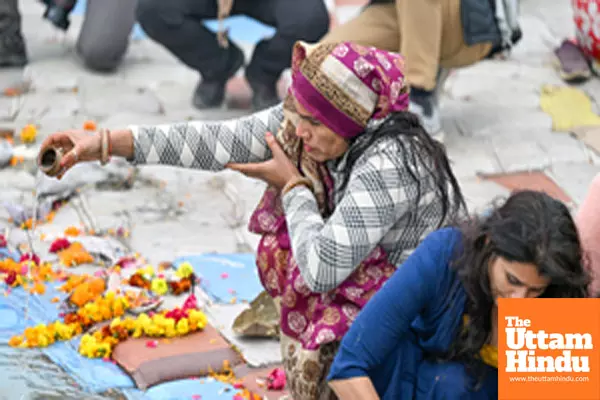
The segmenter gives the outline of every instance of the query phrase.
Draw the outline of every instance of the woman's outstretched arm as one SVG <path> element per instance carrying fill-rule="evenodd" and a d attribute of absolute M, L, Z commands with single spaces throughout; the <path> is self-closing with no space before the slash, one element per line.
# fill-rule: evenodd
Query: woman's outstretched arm
<path fill-rule="evenodd" d="M 229 163 L 245 163 L 266 161 L 272 156 L 265 140 L 266 132 L 277 132 L 283 119 L 283 107 L 279 105 L 245 117 L 221 121 L 196 121 L 150 126 L 133 126 L 125 130 L 111 131 L 112 155 L 123 157 L 135 164 L 159 164 L 214 171 L 222 170 Z"/>

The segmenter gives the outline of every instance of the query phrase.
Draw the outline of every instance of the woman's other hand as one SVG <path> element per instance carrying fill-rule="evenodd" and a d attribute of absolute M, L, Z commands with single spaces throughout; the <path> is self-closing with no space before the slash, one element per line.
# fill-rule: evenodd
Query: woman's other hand
<path fill-rule="evenodd" d="M 273 135 L 269 132 L 266 133 L 266 141 L 272 153 L 272 159 L 264 162 L 258 163 L 238 164 L 234 163 L 225 165 L 228 168 L 240 172 L 247 176 L 265 181 L 269 184 L 281 189 L 290 181 L 301 176 L 297 168 L 289 159 Z"/>
<path fill-rule="evenodd" d="M 101 159 L 101 135 L 87 131 L 79 130 L 72 130 L 53 133 L 45 139 L 40 148 L 40 155 L 50 148 L 56 148 L 61 149 L 64 155 L 61 161 L 61 171 L 57 177 L 59 179 L 73 166 L 79 162 L 86 161 L 96 161 Z"/>

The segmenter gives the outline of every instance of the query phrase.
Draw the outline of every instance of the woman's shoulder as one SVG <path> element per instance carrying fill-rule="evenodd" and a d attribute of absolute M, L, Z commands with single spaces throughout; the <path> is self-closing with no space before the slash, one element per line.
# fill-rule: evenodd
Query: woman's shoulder
<path fill-rule="evenodd" d="M 393 165 L 395 169 L 403 169 L 398 167 L 403 164 L 403 156 L 414 148 L 411 144 L 411 138 L 400 136 L 386 136 L 377 139 L 368 145 L 357 143 L 356 146 L 362 146 L 364 149 L 357 161 L 357 164 L 362 163 L 372 163 L 377 164 L 382 162 L 391 166 Z M 366 136 L 361 140 L 369 140 Z M 424 161 L 419 159 L 419 162 Z"/>
<path fill-rule="evenodd" d="M 457 255 L 462 238 L 462 232 L 456 227 L 445 227 L 429 233 L 419 245 L 415 251 L 420 253 L 422 259 L 425 261 L 422 267 L 428 270 L 427 273 L 432 276 L 442 279 L 451 279 L 453 275 L 451 264 Z"/>

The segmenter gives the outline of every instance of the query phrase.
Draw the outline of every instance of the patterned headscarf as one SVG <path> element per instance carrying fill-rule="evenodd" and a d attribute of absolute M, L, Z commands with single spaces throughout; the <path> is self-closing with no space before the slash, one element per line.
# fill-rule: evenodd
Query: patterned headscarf
<path fill-rule="evenodd" d="M 350 139 L 362 133 L 370 119 L 382 119 L 391 112 L 408 110 L 409 101 L 409 90 L 403 74 L 404 60 L 401 55 L 374 48 L 365 47 L 351 43 L 309 45 L 303 42 L 298 42 L 294 46 L 292 60 L 292 83 L 290 91 L 297 101 L 316 118 L 338 135 Z"/>

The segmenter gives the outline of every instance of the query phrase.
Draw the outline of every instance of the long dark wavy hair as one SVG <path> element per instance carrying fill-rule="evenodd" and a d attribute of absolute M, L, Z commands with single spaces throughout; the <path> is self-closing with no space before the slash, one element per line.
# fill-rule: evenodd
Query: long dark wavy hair
<path fill-rule="evenodd" d="M 451 221 L 458 220 L 466 211 L 466 204 L 460 187 L 450 165 L 445 149 L 442 144 L 432 138 L 422 125 L 418 116 L 408 111 L 391 113 L 385 120 L 375 127 L 368 128 L 366 133 L 352 140 L 346 158 L 345 174 L 340 185 L 341 192 L 345 189 L 354 165 L 367 149 L 381 141 L 392 138 L 397 142 L 400 149 L 398 156 L 413 180 L 416 188 L 415 202 L 421 199 L 422 184 L 420 178 L 424 173 L 432 177 L 437 195 L 442 207 L 442 212 L 437 229 Z M 420 167 L 426 171 L 419 171 Z"/>
<path fill-rule="evenodd" d="M 577 228 L 567 207 L 561 202 L 541 192 L 527 190 L 514 193 L 500 206 L 495 207 L 487 216 L 472 218 L 460 226 L 463 236 L 463 242 L 452 266 L 455 270 L 466 291 L 467 297 L 466 312 L 470 318 L 467 326 L 459 332 L 445 359 L 465 362 L 468 368 L 477 378 L 477 384 L 481 383 L 483 377 L 479 352 L 483 345 L 489 340 L 492 328 L 491 317 L 494 301 L 489 279 L 489 264 L 497 256 L 513 262 L 530 263 L 536 265 L 541 276 L 549 278 L 550 283 L 540 297 L 547 298 L 578 298 L 587 297 L 587 289 L 590 282 L 590 277 L 585 268 L 585 257 L 583 253 Z"/>

